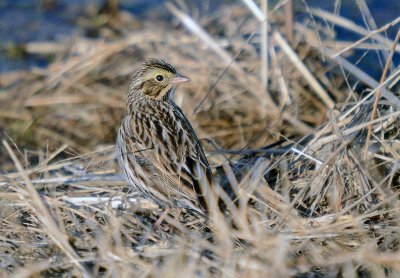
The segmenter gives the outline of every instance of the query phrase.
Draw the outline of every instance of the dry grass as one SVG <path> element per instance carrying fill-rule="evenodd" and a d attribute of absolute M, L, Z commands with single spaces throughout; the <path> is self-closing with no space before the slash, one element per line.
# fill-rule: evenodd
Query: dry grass
<path fill-rule="evenodd" d="M 222 9 L 206 16 L 186 12 L 192 8 L 168 4 L 168 8 L 178 21 L 154 21 L 155 16 L 139 24 L 122 14 L 113 15 L 100 34 L 108 39 L 92 40 L 77 38 L 68 43 L 40 45 L 39 49 L 56 53 L 56 59 L 46 68 L 0 75 L 0 127 L 4 132 L 0 154 L 3 173 L 0 182 L 0 274 L 19 277 L 42 276 L 165 276 L 283 277 L 354 276 L 379 277 L 400 275 L 399 150 L 399 109 L 398 88 L 399 70 L 388 70 L 379 83 L 345 59 L 352 49 L 361 48 L 382 52 L 390 69 L 392 54 L 399 51 L 398 43 L 385 38 L 382 32 L 389 28 L 397 28 L 398 19 L 377 31 L 369 32 L 337 15 L 307 9 L 308 20 L 285 24 L 280 6 L 270 8 L 270 13 L 250 9 L 245 5 L 225 5 Z M 232 206 L 226 216 L 213 209 L 208 221 L 188 212 L 172 211 L 158 230 L 152 227 L 161 212 L 156 206 L 130 192 L 119 176 L 114 159 L 113 143 L 124 109 L 124 95 L 131 72 L 148 56 L 166 58 L 192 81 L 180 87 L 175 98 L 201 137 L 218 181 L 231 186 L 236 193 L 238 206 Z M 327 22 L 341 26 L 362 36 L 357 42 L 339 42 Z M 269 68 L 261 62 L 262 48 L 269 51 Z M 372 91 L 361 92 L 356 84 L 361 84 Z M 30 44 L 27 49 L 34 52 L 38 45 Z M 279 141 L 284 143 L 268 148 L 264 147 Z M 259 35 L 267 27 L 269 35 Z M 282 32 L 293 38 L 289 43 Z M 261 21 L 268 16 L 268 27 Z M 215 206 L 211 195 L 208 202 Z"/>

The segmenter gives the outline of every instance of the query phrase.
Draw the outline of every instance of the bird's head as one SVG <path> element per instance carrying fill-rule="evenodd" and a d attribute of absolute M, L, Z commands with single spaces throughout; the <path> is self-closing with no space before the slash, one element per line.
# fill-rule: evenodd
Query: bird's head
<path fill-rule="evenodd" d="M 169 98 L 170 94 L 174 87 L 178 84 L 189 80 L 188 78 L 178 73 L 175 68 L 171 65 L 159 59 L 152 58 L 145 61 L 141 68 L 134 74 L 129 90 L 129 94 L 143 94 L 147 97 L 157 100 L 163 100 Z"/>

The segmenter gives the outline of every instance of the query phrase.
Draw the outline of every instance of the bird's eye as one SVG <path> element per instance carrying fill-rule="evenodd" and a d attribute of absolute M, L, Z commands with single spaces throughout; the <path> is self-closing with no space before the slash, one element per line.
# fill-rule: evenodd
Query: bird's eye
<path fill-rule="evenodd" d="M 164 77 L 161 75 L 157 75 L 156 78 L 157 81 L 161 81 L 160 82 L 164 80 Z"/>

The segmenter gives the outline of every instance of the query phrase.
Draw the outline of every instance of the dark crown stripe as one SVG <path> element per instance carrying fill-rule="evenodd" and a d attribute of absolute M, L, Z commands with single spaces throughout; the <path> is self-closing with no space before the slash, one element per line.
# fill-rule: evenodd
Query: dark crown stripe
<path fill-rule="evenodd" d="M 160 69 L 176 74 L 176 69 L 171 65 L 161 60 L 154 58 L 149 58 L 144 64 L 145 67 L 150 68 L 156 68 Z"/>

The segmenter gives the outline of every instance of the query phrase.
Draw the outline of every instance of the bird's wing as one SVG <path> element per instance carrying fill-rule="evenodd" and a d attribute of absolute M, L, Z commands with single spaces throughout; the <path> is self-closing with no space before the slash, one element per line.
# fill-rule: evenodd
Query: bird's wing
<path fill-rule="evenodd" d="M 203 150 L 197 137 L 192 127 L 179 108 L 175 106 L 171 113 L 160 118 L 148 113 L 136 113 L 130 117 L 129 122 L 130 134 L 135 135 L 130 138 L 133 143 L 130 147 L 129 151 L 148 160 L 167 182 L 165 184 L 169 188 L 158 188 L 164 190 L 167 195 L 170 189 L 178 194 L 190 199 L 197 199 L 204 208 L 205 204 L 200 182 L 206 178 L 211 184 L 211 170 Z"/>
<path fill-rule="evenodd" d="M 204 196 L 206 188 L 204 188 L 206 182 L 209 186 L 213 185 L 211 168 L 205 155 L 204 151 L 196 134 L 193 128 L 190 123 L 186 118 L 181 110 L 175 103 L 171 102 L 171 104 L 174 108 L 173 110 L 175 119 L 179 119 L 177 121 L 183 128 L 186 132 L 183 137 L 189 147 L 187 149 L 188 151 L 183 155 L 184 159 L 184 166 L 181 171 L 186 175 L 184 176 L 190 177 L 192 182 L 191 184 L 197 195 L 197 197 L 203 208 L 207 208 Z"/>
<path fill-rule="evenodd" d="M 191 142 L 191 146 L 190 150 L 193 151 L 189 153 L 187 159 L 187 165 L 192 165 L 194 161 L 199 164 L 206 176 L 210 183 L 212 179 L 212 173 L 209 164 L 199 140 L 193 128 L 190 123 L 186 118 L 181 110 L 176 104 L 172 103 L 175 109 L 174 110 L 175 117 L 178 119 L 183 128 L 187 133 L 187 141 Z"/>

